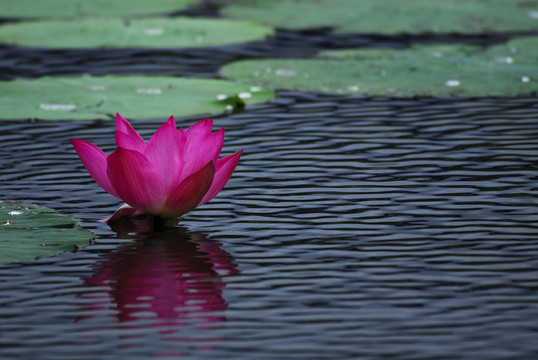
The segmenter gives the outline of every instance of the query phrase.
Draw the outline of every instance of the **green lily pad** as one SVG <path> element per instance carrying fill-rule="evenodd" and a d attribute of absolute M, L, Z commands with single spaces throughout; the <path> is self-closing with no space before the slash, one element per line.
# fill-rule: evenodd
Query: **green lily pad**
<path fill-rule="evenodd" d="M 33 259 L 39 257 L 47 257 L 63 252 L 74 251 L 81 247 L 87 246 L 94 237 L 92 233 L 79 227 L 75 218 L 60 214 L 53 210 L 33 204 L 28 204 L 17 201 L 0 201 L 0 263 L 8 263 Z"/>
<path fill-rule="evenodd" d="M 441 1 L 427 0 L 306 0 L 288 0 L 284 1 L 266 0 L 248 1 L 226 6 L 221 12 L 227 16 L 252 20 L 275 27 L 294 30 L 321 27 L 334 27 L 344 33 L 382 33 L 386 34 L 446 32 L 461 33 L 498 32 L 532 30 L 538 26 L 538 5 L 537 1 L 517 0 L 445 0 Z"/>
<path fill-rule="evenodd" d="M 115 0 L 48 0 L 44 1 L 26 0 L 0 0 L 0 16 L 5 18 L 14 17 L 18 18 L 33 17 L 67 17 L 74 16 L 103 15 L 119 15 L 123 16 L 132 15 L 140 15 L 164 13 L 181 10 L 190 5 L 196 2 L 196 0 Z"/>
<path fill-rule="evenodd" d="M 527 95 L 538 91 L 538 37 L 514 39 L 505 45 L 494 46 L 485 51 L 476 47 L 459 45 L 427 46 L 417 46 L 406 50 L 382 49 L 341 50 L 324 52 L 314 59 L 284 59 L 250 60 L 228 64 L 221 69 L 221 74 L 226 77 L 273 88 L 316 92 L 400 96 L 484 96 Z"/>
<path fill-rule="evenodd" d="M 113 119 L 117 111 L 129 119 L 163 119 L 171 115 L 180 116 L 221 113 L 227 110 L 233 110 L 236 103 L 236 96 L 242 99 L 246 105 L 265 102 L 274 98 L 274 92 L 246 84 L 214 79 L 183 78 L 159 76 L 112 76 L 94 77 L 86 75 L 78 78 L 45 77 L 34 79 L 19 79 L 0 83 L 0 119 L 8 120 L 25 119 L 60 120 L 76 120 Z"/>
<path fill-rule="evenodd" d="M 36 47 L 71 48 L 93 48 L 97 47 L 112 48 L 168 48 L 224 45 L 245 42 L 262 39 L 272 34 L 272 28 L 248 22 L 222 19 L 208 19 L 181 17 L 173 18 L 153 18 L 124 20 L 120 18 L 84 18 L 68 20 L 52 20 L 10 23 L 0 26 L 0 41 L 9 44 Z"/>

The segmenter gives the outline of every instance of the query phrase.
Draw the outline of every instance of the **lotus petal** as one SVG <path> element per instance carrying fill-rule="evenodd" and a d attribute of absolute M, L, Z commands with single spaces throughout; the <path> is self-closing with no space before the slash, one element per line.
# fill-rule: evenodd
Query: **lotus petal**
<path fill-rule="evenodd" d="M 119 148 L 107 158 L 108 166 L 107 173 L 112 185 L 121 198 L 128 204 L 137 209 L 148 213 L 157 214 L 164 201 L 165 193 L 164 180 L 159 170 L 142 154 L 136 151 L 122 148 Z"/>
<path fill-rule="evenodd" d="M 141 211 L 131 207 L 130 205 L 124 203 L 120 208 L 119 208 L 110 216 L 103 219 L 99 220 L 101 222 L 105 222 L 118 220 L 123 217 L 128 217 L 137 216 L 145 214 L 145 213 Z"/>
<path fill-rule="evenodd" d="M 149 141 L 145 150 L 144 154 L 151 163 L 157 167 L 164 179 L 166 192 L 168 192 L 177 187 L 180 181 L 180 174 L 184 164 L 183 155 L 186 139 L 184 134 L 180 133 L 176 130 L 176 126 L 174 118 L 170 116 L 170 119 L 159 128 Z"/>
<path fill-rule="evenodd" d="M 188 212 L 197 207 L 200 202 L 211 186 L 215 172 L 215 166 L 212 160 L 203 167 L 203 168 L 187 177 L 170 195 L 167 199 L 163 208 L 159 215 L 164 218 L 171 218 L 178 217 Z"/>
<path fill-rule="evenodd" d="M 204 128 L 194 132 L 190 132 L 191 127 L 186 131 L 187 139 L 184 156 L 185 160 L 185 164 L 181 176 L 182 180 L 194 172 L 198 171 L 202 167 L 210 161 L 216 162 L 223 146 L 224 136 L 224 131 L 222 128 L 214 134 L 211 134 L 211 125 L 203 127 Z"/>
<path fill-rule="evenodd" d="M 95 181 L 107 192 L 116 197 L 121 198 L 115 190 L 110 181 L 107 174 L 107 155 L 100 149 L 96 146 L 86 141 L 72 138 L 71 141 L 84 166 Z"/>
<path fill-rule="evenodd" d="M 199 137 L 210 135 L 212 131 L 213 121 L 210 119 L 204 119 L 190 126 L 185 132 L 188 138 Z"/>
<path fill-rule="evenodd" d="M 232 155 L 227 156 L 217 160 L 215 175 L 212 183 L 210 188 L 198 206 L 203 205 L 217 195 L 223 188 L 226 184 L 235 169 L 242 154 L 242 150 Z"/>
<path fill-rule="evenodd" d="M 134 150 L 138 152 L 143 153 L 145 148 L 145 142 L 143 145 L 139 142 L 134 139 L 131 136 L 117 130 L 115 132 L 115 138 L 117 147 L 121 147 L 125 149 L 127 149 Z"/>
<path fill-rule="evenodd" d="M 142 137 L 136 131 L 127 120 L 117 113 L 116 116 L 116 130 L 115 134 L 116 138 L 116 143 L 117 147 L 122 147 L 128 149 L 136 150 L 140 152 L 143 152 L 146 146 L 146 144 Z"/>

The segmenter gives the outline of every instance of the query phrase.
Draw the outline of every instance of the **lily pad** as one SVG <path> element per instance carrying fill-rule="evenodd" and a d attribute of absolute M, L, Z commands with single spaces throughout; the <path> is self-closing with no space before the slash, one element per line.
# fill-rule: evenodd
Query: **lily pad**
<path fill-rule="evenodd" d="M 386 34 L 446 32 L 457 33 L 501 32 L 531 30 L 538 26 L 538 5 L 537 1 L 517 0 L 444 0 L 440 1 L 424 0 L 318 0 L 288 0 L 284 1 L 266 0 L 248 1 L 226 6 L 221 12 L 227 16 L 246 19 L 285 29 L 302 29 L 322 27 L 334 27 L 344 33 L 382 33 Z"/>
<path fill-rule="evenodd" d="M 87 246 L 94 237 L 92 233 L 79 227 L 75 218 L 60 214 L 51 209 L 32 204 L 28 204 L 17 201 L 0 201 L 0 263 L 8 263 L 33 259 L 37 257 L 47 257 L 63 252 L 74 251 L 81 247 Z"/>
<path fill-rule="evenodd" d="M 538 38 L 528 37 L 513 40 L 504 45 L 494 46 L 485 51 L 477 47 L 458 45 L 428 46 L 417 46 L 405 50 L 387 49 L 361 49 L 330 51 L 322 53 L 315 59 L 284 59 L 248 60 L 229 64 L 221 69 L 221 74 L 226 77 L 273 88 L 315 92 L 401 96 L 484 96 L 527 95 L 538 91 Z"/>
<path fill-rule="evenodd" d="M 97 47 L 112 48 L 168 48 L 224 45 L 245 42 L 262 39 L 272 34 L 272 29 L 265 26 L 248 22 L 222 19 L 208 19 L 181 17 L 172 18 L 153 18 L 124 20 L 120 18 L 84 18 L 68 20 L 52 20 L 10 23 L 0 26 L 0 41 L 9 44 L 33 47 L 58 48 L 93 48 Z"/>
<path fill-rule="evenodd" d="M 60 0 L 46 1 L 24 0 L 0 0 L 0 16 L 5 18 L 14 17 L 18 18 L 35 17 L 63 17 L 97 15 L 119 15 L 123 16 L 132 15 L 142 15 L 164 13 L 181 10 L 190 5 L 196 2 L 196 0 L 115 0 Z"/>
<path fill-rule="evenodd" d="M 111 76 L 95 77 L 87 76 L 66 78 L 58 77 L 44 77 L 36 79 L 18 79 L 6 82 L 0 82 L 0 119 L 9 120 L 26 119 L 61 120 L 75 120 L 114 119 L 115 113 L 119 112 L 128 119 L 149 119 L 166 118 L 171 115 L 180 116 L 221 113 L 227 110 L 233 110 L 238 96 L 247 105 L 265 102 L 274 98 L 274 92 L 245 84 L 213 79 L 182 78 L 159 76 Z"/>

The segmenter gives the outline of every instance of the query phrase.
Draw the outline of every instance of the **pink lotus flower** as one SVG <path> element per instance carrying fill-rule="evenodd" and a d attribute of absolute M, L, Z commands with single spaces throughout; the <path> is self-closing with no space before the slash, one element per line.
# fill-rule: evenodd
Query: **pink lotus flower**
<path fill-rule="evenodd" d="M 122 206 L 110 219 L 144 213 L 159 216 L 166 219 L 177 218 L 210 200 L 220 192 L 235 169 L 243 150 L 231 155 L 218 159 L 223 145 L 224 135 L 223 128 L 212 135 L 212 120 L 206 119 L 198 122 L 186 130 L 177 130 L 173 115 L 159 128 L 147 143 L 142 138 L 122 116 L 117 113 L 115 137 L 117 149 L 108 156 L 96 146 L 86 141 L 75 139 L 71 140 L 82 162 L 89 173 L 100 186 L 110 194 L 123 200 L 127 205 Z"/>

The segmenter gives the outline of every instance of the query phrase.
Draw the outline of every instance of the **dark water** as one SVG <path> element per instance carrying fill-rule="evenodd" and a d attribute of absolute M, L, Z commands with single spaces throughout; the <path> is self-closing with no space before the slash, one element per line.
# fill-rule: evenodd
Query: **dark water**
<path fill-rule="evenodd" d="M 486 46 L 504 42 L 512 37 L 536 35 L 537 32 L 487 34 L 449 35 L 438 34 L 410 35 L 374 35 L 340 34 L 328 29 L 317 29 L 301 32 L 277 31 L 273 37 L 260 41 L 225 46 L 176 49 L 82 49 L 75 50 L 61 49 L 41 49 L 10 46 L 0 44 L 0 80 L 9 80 L 17 78 L 33 78 L 41 76 L 74 76 L 87 73 L 97 76 L 112 74 L 121 75 L 162 75 L 208 77 L 217 77 L 220 67 L 230 62 L 250 58 L 298 58 L 311 57 L 321 50 L 373 47 L 403 48 L 418 44 L 431 44 L 452 43 Z"/>
<path fill-rule="evenodd" d="M 0 122 L 0 188 L 5 198 L 34 202 L 81 218 L 81 225 L 97 233 L 95 243 L 76 252 L 30 262 L 0 266 L 0 359 L 214 359 L 538 359 L 538 103 L 535 98 L 450 99 L 395 99 L 321 96 L 280 92 L 275 103 L 248 108 L 244 114 L 218 117 L 214 122 L 227 130 L 223 155 L 243 148 L 245 153 L 227 187 L 213 201 L 185 216 L 178 226 L 151 232 L 144 223 L 124 222 L 113 229 L 94 220 L 108 216 L 120 203 L 98 187 L 84 170 L 69 142 L 71 136 L 91 141 L 107 151 L 113 150 L 113 122 Z M 134 124 L 146 138 L 157 129 L 159 122 L 141 121 Z M 193 117 L 177 121 L 186 127 L 198 119 Z"/>

